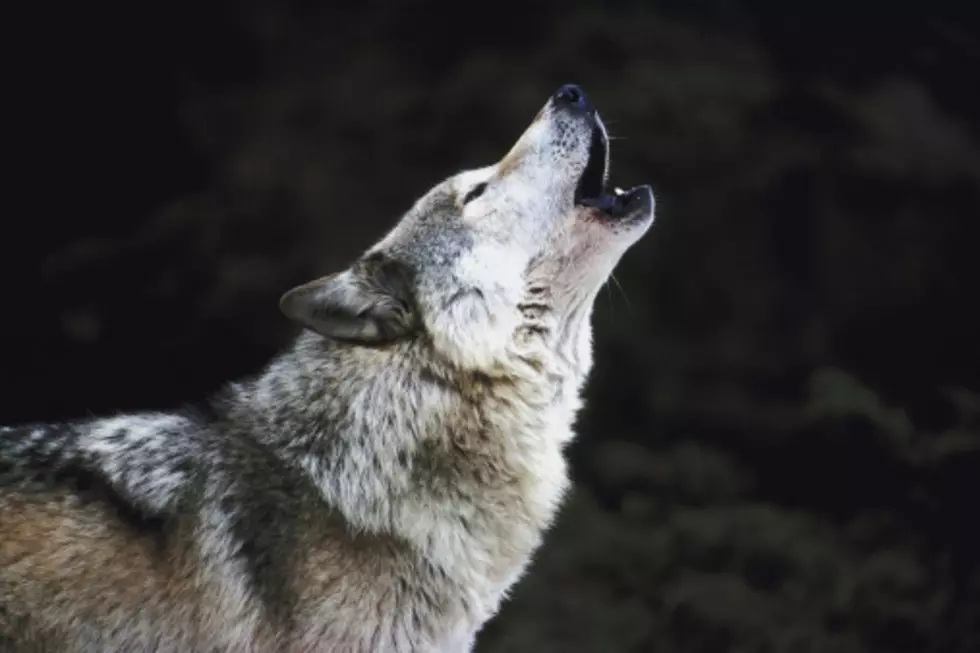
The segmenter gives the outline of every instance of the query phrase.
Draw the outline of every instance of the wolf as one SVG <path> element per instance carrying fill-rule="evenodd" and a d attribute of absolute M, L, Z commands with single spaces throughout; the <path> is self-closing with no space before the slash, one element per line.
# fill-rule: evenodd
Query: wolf
<path fill-rule="evenodd" d="M 295 341 L 259 372 L 191 408 L 4 428 L 0 433 L 0 647 L 3 651 L 228 653 L 271 652 L 460 653 L 473 650 L 477 634 L 524 572 L 551 523 L 570 483 L 563 450 L 571 439 L 592 357 L 590 321 L 594 300 L 620 258 L 653 224 L 655 199 L 649 186 L 608 190 L 609 140 L 602 120 L 580 87 L 568 84 L 556 90 L 504 158 L 492 165 L 455 174 L 422 195 L 382 239 L 341 271 L 291 289 L 280 300 L 281 312 L 300 327 Z"/>

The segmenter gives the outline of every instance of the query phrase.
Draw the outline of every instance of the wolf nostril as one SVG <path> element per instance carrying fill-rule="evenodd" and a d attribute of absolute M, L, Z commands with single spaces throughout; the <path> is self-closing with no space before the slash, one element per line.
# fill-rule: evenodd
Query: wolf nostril
<path fill-rule="evenodd" d="M 554 97 L 557 104 L 570 106 L 578 108 L 584 108 L 586 104 L 585 94 L 580 87 L 574 84 L 565 84 L 559 88 Z"/>

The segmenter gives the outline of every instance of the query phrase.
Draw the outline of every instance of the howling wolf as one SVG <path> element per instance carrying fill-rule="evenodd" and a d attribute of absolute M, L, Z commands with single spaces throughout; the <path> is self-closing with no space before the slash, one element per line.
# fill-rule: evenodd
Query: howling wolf
<path fill-rule="evenodd" d="M 607 191 L 609 144 L 603 123 L 579 86 L 565 85 L 553 94 L 511 150 L 496 164 L 450 176 L 421 197 L 389 233 L 344 270 L 286 291 L 279 304 L 283 314 L 303 327 L 295 342 L 257 376 L 236 382 L 196 408 L 0 429 L 0 651 L 229 653 L 268 652 L 471 652 L 477 634 L 521 575 L 552 521 L 569 483 L 563 449 L 570 439 L 591 359 L 591 312 L 596 295 L 623 254 L 653 224 L 654 198 L 649 186 Z"/>

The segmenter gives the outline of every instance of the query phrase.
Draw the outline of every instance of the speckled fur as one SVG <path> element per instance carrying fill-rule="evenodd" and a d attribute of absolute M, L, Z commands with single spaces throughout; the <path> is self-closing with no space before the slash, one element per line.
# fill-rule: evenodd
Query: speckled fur
<path fill-rule="evenodd" d="M 562 449 L 569 440 L 591 358 L 590 313 L 593 299 L 623 252 L 648 229 L 653 217 L 652 195 L 640 213 L 611 224 L 572 204 L 572 192 L 586 165 L 594 121 L 549 102 L 501 163 L 452 176 L 421 198 L 391 232 L 344 271 L 302 286 L 283 296 L 282 311 L 306 327 L 295 343 L 253 378 L 234 383 L 203 406 L 167 414 L 146 414 L 0 429 L 0 646 L 13 651 L 106 652 L 465 652 L 522 573 L 557 511 L 568 482 Z"/>

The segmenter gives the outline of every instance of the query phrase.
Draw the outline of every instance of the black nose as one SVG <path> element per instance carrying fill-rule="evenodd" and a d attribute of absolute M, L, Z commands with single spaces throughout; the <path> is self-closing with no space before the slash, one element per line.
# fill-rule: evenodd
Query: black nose
<path fill-rule="evenodd" d="M 555 103 L 559 106 L 567 106 L 584 110 L 587 106 L 587 102 L 585 94 L 580 87 L 574 84 L 565 84 L 558 89 L 554 96 Z"/>

